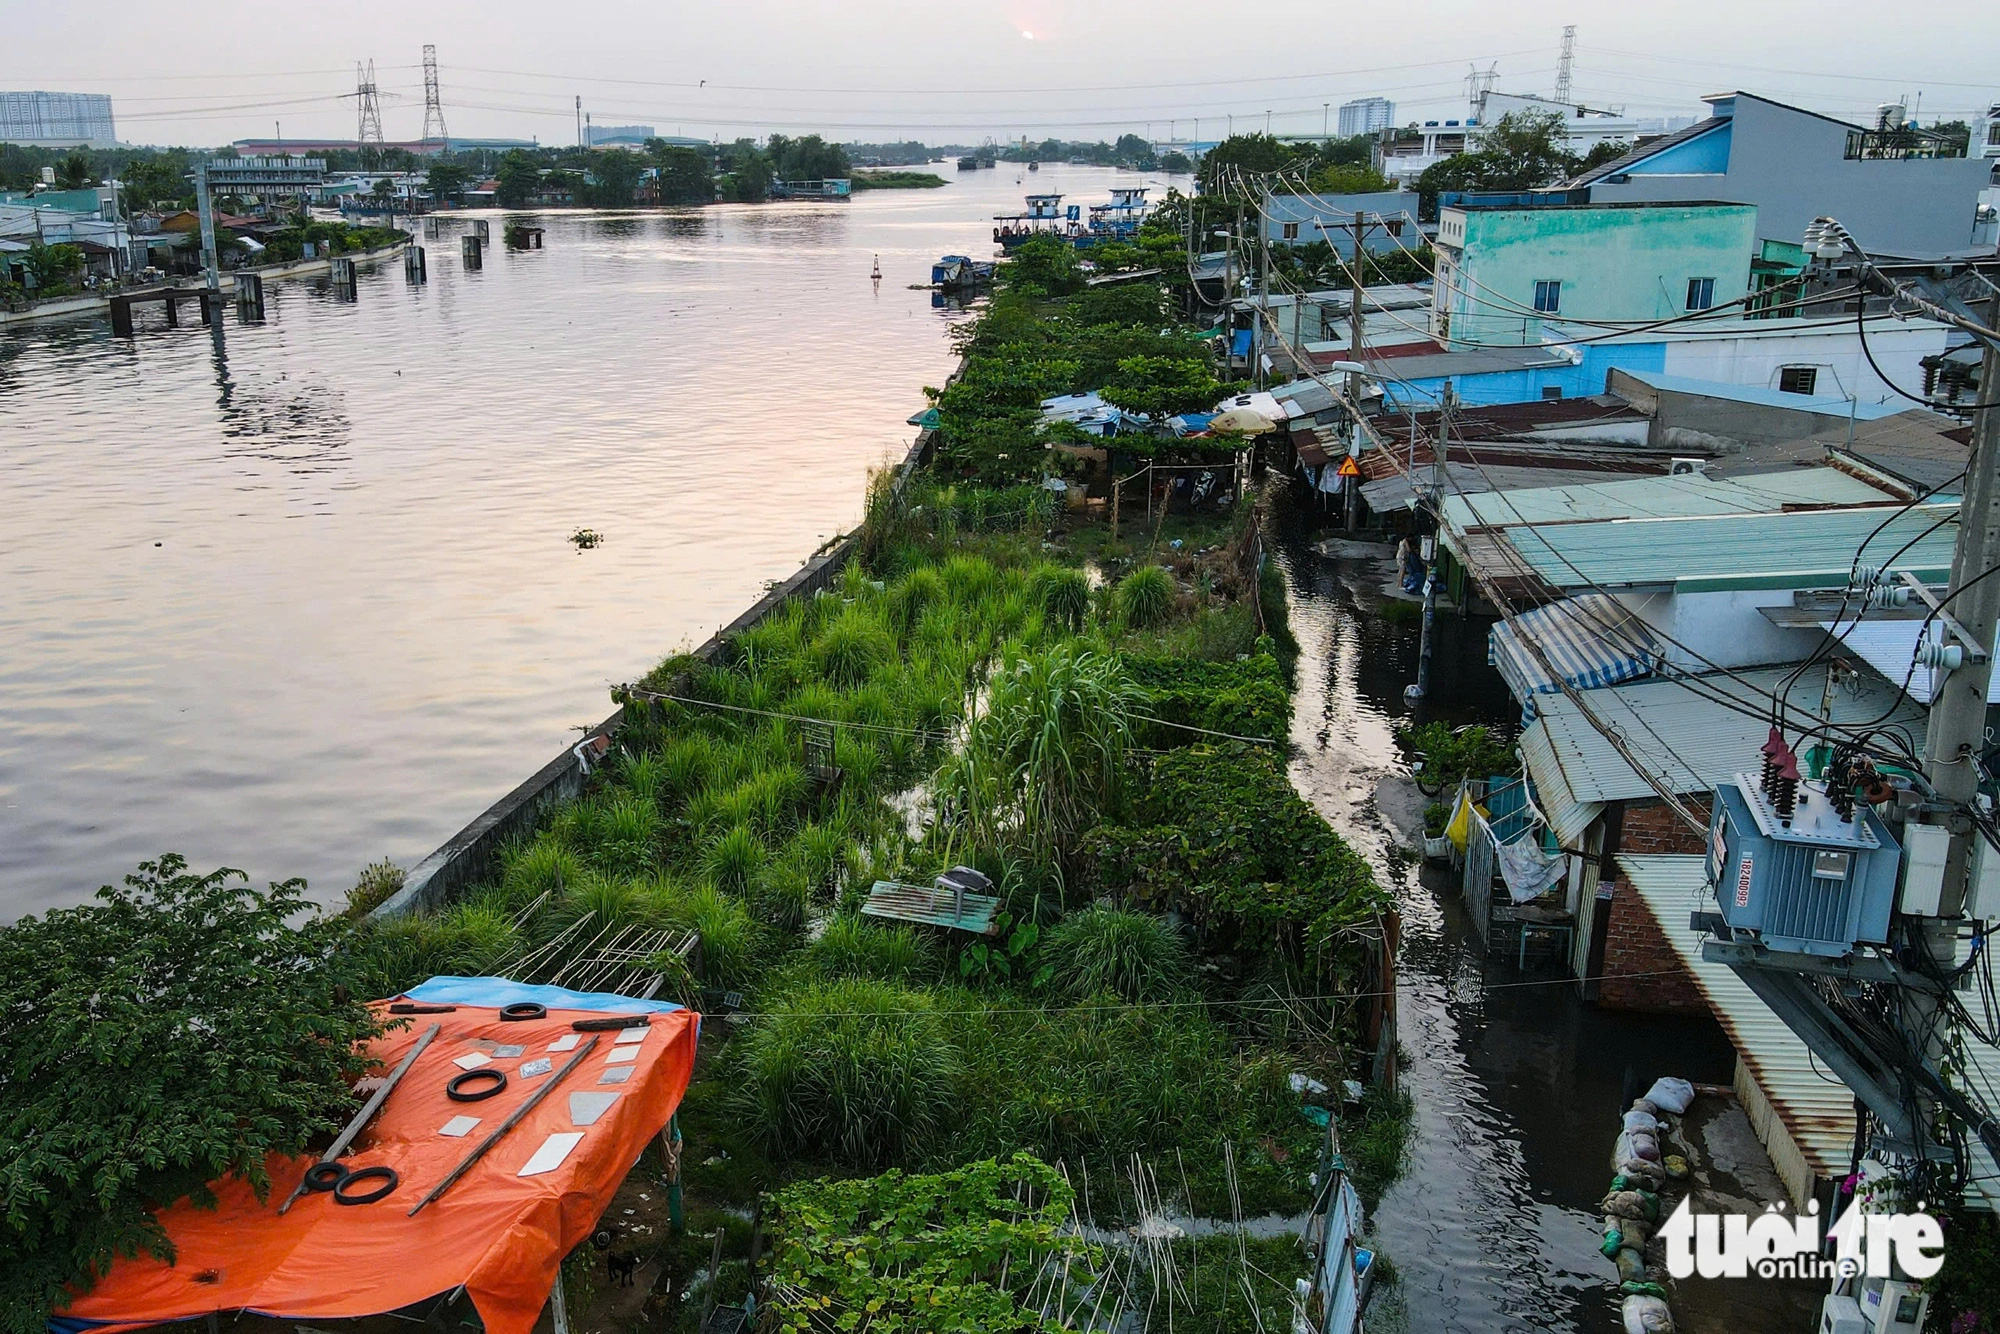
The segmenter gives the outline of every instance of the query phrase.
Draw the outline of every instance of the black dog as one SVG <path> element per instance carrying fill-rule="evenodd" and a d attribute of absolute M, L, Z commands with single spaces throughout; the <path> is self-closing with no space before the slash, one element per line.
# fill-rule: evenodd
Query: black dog
<path fill-rule="evenodd" d="M 615 1286 L 630 1287 L 634 1285 L 634 1277 L 638 1262 L 636 1253 L 628 1252 L 611 1252 L 607 1254 L 607 1269 L 610 1282 Z"/>

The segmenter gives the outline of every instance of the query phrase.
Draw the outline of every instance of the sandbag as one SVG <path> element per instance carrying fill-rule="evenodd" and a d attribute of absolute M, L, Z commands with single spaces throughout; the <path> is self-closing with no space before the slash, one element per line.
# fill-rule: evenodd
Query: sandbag
<path fill-rule="evenodd" d="M 1625 1113 L 1623 1120 L 1623 1127 L 1626 1132 L 1636 1132 L 1657 1133 L 1660 1128 L 1659 1121 L 1653 1113 L 1636 1109 Z"/>
<path fill-rule="evenodd" d="M 1639 1098 L 1634 1100 L 1629 1111 L 1642 1111 L 1657 1116 L 1661 1110 L 1658 1106 L 1643 1098 Z"/>
<path fill-rule="evenodd" d="M 1641 1219 L 1622 1219 L 1620 1229 L 1622 1240 L 1624 1245 L 1640 1252 L 1644 1251 L 1652 1236 L 1652 1225 Z"/>
<path fill-rule="evenodd" d="M 1607 1223 L 1603 1242 L 1600 1247 L 1601 1253 L 1608 1259 L 1614 1259 L 1624 1246 L 1624 1236 L 1620 1224 L 1633 1220 L 1609 1219 Z"/>
<path fill-rule="evenodd" d="M 1684 1079 L 1672 1078 L 1660 1078 L 1645 1095 L 1645 1100 L 1662 1110 L 1678 1115 L 1685 1114 L 1695 1095 L 1693 1085 Z"/>
<path fill-rule="evenodd" d="M 1652 1162 L 1660 1162 L 1663 1156 L 1657 1136 L 1648 1134 L 1635 1133 L 1628 1136 L 1631 1155 L 1637 1158 Z"/>
<path fill-rule="evenodd" d="M 1670 1310 L 1662 1298 L 1649 1295 L 1632 1295 L 1626 1297 L 1620 1308 L 1624 1334 L 1673 1334 L 1674 1327 Z"/>
<path fill-rule="evenodd" d="M 1664 1157 L 1663 1164 L 1665 1175 L 1675 1180 L 1683 1180 L 1689 1175 L 1690 1169 L 1687 1159 L 1680 1154 L 1669 1154 Z"/>
<path fill-rule="evenodd" d="M 1602 1202 L 1602 1212 L 1609 1215 L 1651 1222 L 1658 1218 L 1657 1198 L 1648 1192 L 1636 1190 L 1628 1190 L 1609 1193 Z"/>
<path fill-rule="evenodd" d="M 1634 1157 L 1619 1160 L 1616 1166 L 1617 1174 L 1614 1178 L 1612 1189 L 1622 1189 L 1642 1187 L 1656 1188 L 1665 1182 L 1667 1175 L 1662 1163 Z"/>
<path fill-rule="evenodd" d="M 1647 1281 L 1647 1272 L 1641 1253 L 1628 1247 L 1619 1250 L 1613 1258 L 1621 1283 L 1642 1283 Z"/>

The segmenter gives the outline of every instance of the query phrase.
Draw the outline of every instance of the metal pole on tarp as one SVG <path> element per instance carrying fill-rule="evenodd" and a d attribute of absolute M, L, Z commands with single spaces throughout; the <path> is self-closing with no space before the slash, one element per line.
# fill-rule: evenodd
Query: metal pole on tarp
<path fill-rule="evenodd" d="M 440 1031 L 440 1024 L 434 1021 L 317 1161 L 322 1163 L 337 1160 L 370 1121 L 407 1071 Z M 307 1189 L 303 1175 L 300 1183 L 278 1209 L 278 1213 L 285 1214 Z"/>
<path fill-rule="evenodd" d="M 540 1087 L 505 1119 L 499 1127 L 469 1153 L 444 1179 L 413 1206 L 408 1215 L 413 1216 L 444 1193 L 566 1078 L 579 1062 L 599 1045 L 601 1038 L 594 1035 Z"/>

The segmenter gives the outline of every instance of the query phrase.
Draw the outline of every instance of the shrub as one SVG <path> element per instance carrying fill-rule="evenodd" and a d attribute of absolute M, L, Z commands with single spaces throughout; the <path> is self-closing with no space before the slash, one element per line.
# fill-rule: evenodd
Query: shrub
<path fill-rule="evenodd" d="M 829 922 L 823 934 L 807 949 L 808 958 L 825 978 L 854 977 L 901 983 L 933 973 L 936 960 L 928 942 L 906 926 L 885 927 L 858 916 L 840 916 Z"/>
<path fill-rule="evenodd" d="M 1171 613 L 1177 590 L 1172 575 L 1163 568 L 1155 565 L 1139 567 L 1124 577 L 1117 585 L 1114 600 L 1119 615 L 1128 627 L 1144 629 L 1164 623 Z"/>
<path fill-rule="evenodd" d="M 752 1128 L 774 1154 L 813 1154 L 864 1167 L 902 1158 L 931 1137 L 952 1095 L 961 1066 L 927 995 L 871 980 L 849 979 L 798 988 L 778 998 L 775 1013 L 759 1021 L 742 1039 L 742 1108 Z"/>
<path fill-rule="evenodd" d="M 1428 782 L 1455 789 L 1460 781 L 1467 778 L 1484 779 L 1494 775 L 1511 773 L 1518 767 L 1510 746 L 1483 725 L 1466 726 L 1455 730 L 1441 723 L 1432 722 L 1417 726 L 1399 725 L 1395 732 L 1397 743 L 1423 760 L 1423 776 Z"/>
<path fill-rule="evenodd" d="M 1089 616 L 1091 601 L 1091 590 L 1088 576 L 1081 570 L 1048 564 L 1037 571 L 1033 579 L 1032 586 L 1035 602 L 1048 617 L 1074 632 L 1082 629 Z"/>
<path fill-rule="evenodd" d="M 1189 975 L 1188 951 L 1177 932 L 1160 918 L 1141 912 L 1092 907 L 1070 915 L 1054 928 L 1045 947 L 1045 962 L 1053 966 L 1056 983 L 1077 999 L 1108 993 L 1128 1002 L 1142 1003 L 1171 999 L 1185 988 Z"/>
<path fill-rule="evenodd" d="M 895 641 L 877 618 L 850 606 L 832 621 L 814 643 L 812 651 L 817 668 L 823 677 L 834 684 L 846 687 L 859 686 L 878 666 L 895 658 Z"/>
<path fill-rule="evenodd" d="M 1121 657 L 1126 671 L 1148 696 L 1147 712 L 1155 718 L 1237 736 L 1254 736 L 1282 742 L 1289 734 L 1293 707 L 1277 659 L 1262 652 L 1240 661 L 1208 662 L 1179 657 L 1128 654 Z M 1199 734 L 1182 728 L 1155 726 L 1146 729 L 1149 744 L 1161 748 L 1198 741 Z"/>
<path fill-rule="evenodd" d="M 385 857 L 382 861 L 367 865 L 359 875 L 356 885 L 348 894 L 345 915 L 351 918 L 363 918 L 402 888 L 405 882 L 405 872 Z"/>
<path fill-rule="evenodd" d="M 354 1114 L 353 1084 L 370 1070 L 366 1044 L 381 1028 L 364 1003 L 356 956 L 345 947 L 356 927 L 315 913 L 298 879 L 253 890 L 239 871 L 190 874 L 181 858 L 169 854 L 97 893 L 96 903 L 23 918 L 0 930 L 0 1050 L 6 1053 L 6 1078 L 0 1082 L 0 1123 L 6 1127 L 0 1178 L 9 1204 L 0 1235 L 0 1314 L 12 1331 L 36 1331 L 120 1255 L 171 1256 L 171 1246 L 151 1213 L 191 1195 L 202 1201 L 209 1182 L 236 1175 L 267 1191 L 272 1158 L 296 1155 Z"/>

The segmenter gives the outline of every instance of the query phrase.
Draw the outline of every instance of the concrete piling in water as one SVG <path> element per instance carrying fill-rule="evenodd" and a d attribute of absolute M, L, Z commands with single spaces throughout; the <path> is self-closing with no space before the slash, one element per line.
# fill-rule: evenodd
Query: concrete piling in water
<path fill-rule="evenodd" d="M 489 221 L 485 219 L 478 219 L 473 221 L 474 234 L 482 246 L 490 242 L 490 228 Z"/>
<path fill-rule="evenodd" d="M 421 284 L 427 282 L 427 259 L 425 247 L 418 245 L 412 245 L 405 251 L 405 265 L 406 279 L 412 284 Z"/>
<path fill-rule="evenodd" d="M 337 299 L 344 301 L 355 301 L 358 296 L 357 280 L 354 260 L 346 257 L 334 257 L 330 262 L 330 272 L 334 293 Z"/>
<path fill-rule="evenodd" d="M 256 274 L 239 272 L 236 278 L 236 295 L 239 317 L 246 321 L 262 321 L 265 317 L 265 301 L 262 277 Z"/>
<path fill-rule="evenodd" d="M 470 234 L 461 238 L 462 242 L 462 258 L 464 267 L 468 270 L 479 270 L 482 265 L 482 238 L 476 234 Z"/>

